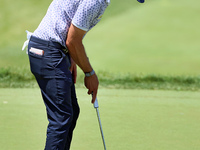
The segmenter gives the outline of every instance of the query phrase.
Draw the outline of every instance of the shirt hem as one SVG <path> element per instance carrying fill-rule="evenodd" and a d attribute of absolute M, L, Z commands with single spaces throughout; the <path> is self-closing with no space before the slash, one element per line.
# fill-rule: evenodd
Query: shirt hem
<path fill-rule="evenodd" d="M 85 31 L 88 31 L 89 29 L 82 27 L 78 25 L 72 21 L 72 24 L 78 28 Z"/>

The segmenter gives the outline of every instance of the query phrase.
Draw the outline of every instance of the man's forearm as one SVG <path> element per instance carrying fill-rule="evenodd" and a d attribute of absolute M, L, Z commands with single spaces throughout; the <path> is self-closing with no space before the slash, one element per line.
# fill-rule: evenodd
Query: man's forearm
<path fill-rule="evenodd" d="M 92 104 L 95 101 L 98 89 L 99 82 L 97 77 L 95 73 L 91 73 L 93 69 L 86 54 L 84 47 L 82 43 L 82 40 L 84 36 L 86 33 L 87 32 L 78 28 L 72 24 L 70 26 L 66 42 L 66 45 L 69 51 L 70 55 L 75 62 L 83 71 L 85 74 L 86 72 L 89 73 L 89 72 L 93 75 L 87 76 L 85 76 L 84 81 L 85 85 L 88 90 L 88 94 L 92 94 L 93 92 L 92 100 Z"/>
<path fill-rule="evenodd" d="M 86 54 L 83 44 L 79 42 L 75 42 L 75 41 L 73 42 L 67 41 L 66 44 L 68 48 L 70 55 L 75 62 L 83 71 L 84 72 L 91 72 L 93 70 L 91 65 Z"/>

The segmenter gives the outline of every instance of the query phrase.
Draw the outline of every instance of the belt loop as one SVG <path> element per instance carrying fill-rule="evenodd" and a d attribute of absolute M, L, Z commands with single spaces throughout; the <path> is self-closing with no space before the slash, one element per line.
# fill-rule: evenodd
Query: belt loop
<path fill-rule="evenodd" d="M 47 43 L 47 47 L 51 46 L 50 45 L 51 40 L 52 42 L 51 38 L 51 36 Z"/>

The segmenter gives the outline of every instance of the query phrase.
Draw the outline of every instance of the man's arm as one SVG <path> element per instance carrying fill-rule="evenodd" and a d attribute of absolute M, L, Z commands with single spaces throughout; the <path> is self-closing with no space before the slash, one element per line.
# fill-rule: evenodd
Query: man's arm
<path fill-rule="evenodd" d="M 69 29 L 67 38 L 66 43 L 66 45 L 69 51 L 70 55 L 76 64 L 81 68 L 84 73 L 89 72 L 91 72 L 93 69 L 89 61 L 84 48 L 82 41 L 83 37 L 86 33 L 87 32 L 76 27 L 72 24 L 71 25 Z M 94 75 L 93 75 L 89 77 L 85 77 L 84 82 L 85 80 L 85 85 L 88 90 L 88 94 L 92 94 L 93 92 L 92 102 L 93 104 L 96 98 L 99 82 L 97 77 L 95 73 Z"/>

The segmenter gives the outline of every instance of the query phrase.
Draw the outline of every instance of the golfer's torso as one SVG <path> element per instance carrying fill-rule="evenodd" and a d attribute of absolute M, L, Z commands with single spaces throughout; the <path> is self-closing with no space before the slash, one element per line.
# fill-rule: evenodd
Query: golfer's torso
<path fill-rule="evenodd" d="M 49 7 L 47 12 L 45 16 L 38 27 L 33 34 L 35 36 L 42 39 L 47 40 L 52 40 L 58 42 L 65 47 L 65 43 L 67 35 L 68 30 L 71 24 L 71 23 L 77 27 L 83 30 L 87 31 L 89 30 L 97 24 L 100 20 L 105 10 L 108 5 L 105 0 L 53 0 L 53 1 Z"/>

